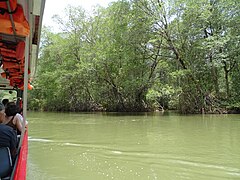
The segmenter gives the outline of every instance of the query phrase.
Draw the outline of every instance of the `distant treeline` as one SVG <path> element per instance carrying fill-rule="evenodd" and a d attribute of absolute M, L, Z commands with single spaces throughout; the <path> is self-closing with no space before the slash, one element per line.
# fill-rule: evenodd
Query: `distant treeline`
<path fill-rule="evenodd" d="M 114 111 L 125 112 L 148 111 L 172 109 L 178 110 L 182 113 L 218 113 L 239 112 L 240 108 L 240 0 L 199 0 L 195 1 L 189 0 L 138 0 L 126 1 L 122 0 L 109 4 L 108 8 L 98 7 L 89 15 L 80 7 L 66 7 L 64 19 L 57 15 L 54 18 L 62 31 L 54 32 L 48 26 L 42 29 L 42 43 L 37 70 L 37 75 L 33 84 L 35 88 L 29 93 L 29 109 L 52 111 Z"/>

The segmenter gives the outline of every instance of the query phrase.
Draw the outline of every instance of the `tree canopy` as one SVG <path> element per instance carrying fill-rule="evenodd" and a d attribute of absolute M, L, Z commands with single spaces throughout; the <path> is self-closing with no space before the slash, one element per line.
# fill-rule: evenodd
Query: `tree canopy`
<path fill-rule="evenodd" d="M 45 26 L 42 31 L 42 43 L 36 78 L 34 82 L 35 89 L 30 93 L 29 104 L 31 109 L 59 111 L 148 111 L 168 109 L 176 109 L 183 113 L 217 112 L 222 113 L 232 110 L 236 112 L 240 110 L 240 59 L 239 55 L 240 45 L 240 3 L 236 0 L 201 0 L 197 1 L 185 0 L 134 0 L 130 1 L 122 0 L 108 4 L 108 8 L 98 7 L 89 15 L 83 8 L 70 6 L 66 8 L 66 15 L 64 19 L 57 15 L 54 17 L 60 26 L 61 32 L 53 32 Z"/>

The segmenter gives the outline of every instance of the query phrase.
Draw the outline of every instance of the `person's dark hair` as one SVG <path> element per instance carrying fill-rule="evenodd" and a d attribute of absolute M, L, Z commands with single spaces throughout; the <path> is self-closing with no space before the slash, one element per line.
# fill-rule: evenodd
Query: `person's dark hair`
<path fill-rule="evenodd" d="M 6 104 L 5 111 L 6 116 L 15 116 L 19 111 L 19 109 L 17 105 L 13 102 L 10 102 Z"/>
<path fill-rule="evenodd" d="M 5 107 L 6 105 L 9 101 L 9 99 L 4 99 L 3 98 L 2 103 Z"/>

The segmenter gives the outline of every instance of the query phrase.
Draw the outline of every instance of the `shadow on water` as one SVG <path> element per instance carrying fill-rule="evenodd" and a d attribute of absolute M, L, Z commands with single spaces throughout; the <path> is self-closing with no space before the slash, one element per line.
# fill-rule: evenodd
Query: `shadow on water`
<path fill-rule="evenodd" d="M 163 116 L 176 115 L 180 115 L 175 111 L 157 111 L 159 112 L 155 111 L 157 112 L 103 112 L 100 114 L 107 116 Z"/>

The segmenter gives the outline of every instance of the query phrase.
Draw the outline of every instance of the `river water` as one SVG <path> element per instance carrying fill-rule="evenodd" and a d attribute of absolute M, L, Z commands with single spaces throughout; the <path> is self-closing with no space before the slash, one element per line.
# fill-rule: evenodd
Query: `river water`
<path fill-rule="evenodd" d="M 114 113 L 50 113 L 28 112 L 29 132 L 28 180 L 136 180 L 153 180 L 157 179 L 162 180 L 213 180 L 240 179 L 240 115 L 195 115 L 183 116 L 175 114 L 163 114 L 159 113 L 134 115 L 126 114 L 121 115 Z"/>

